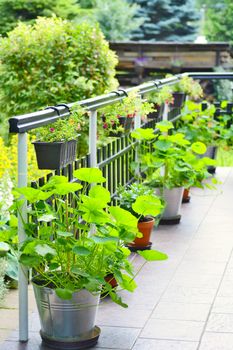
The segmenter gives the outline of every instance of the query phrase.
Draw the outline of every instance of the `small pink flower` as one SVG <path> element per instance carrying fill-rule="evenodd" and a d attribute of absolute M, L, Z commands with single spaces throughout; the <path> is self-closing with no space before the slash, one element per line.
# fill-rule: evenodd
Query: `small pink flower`
<path fill-rule="evenodd" d="M 106 123 L 104 123 L 103 126 L 104 129 L 107 129 L 108 128 L 108 124 Z"/>
<path fill-rule="evenodd" d="M 51 128 L 49 129 L 51 133 L 55 132 L 55 129 L 53 128 Z"/>

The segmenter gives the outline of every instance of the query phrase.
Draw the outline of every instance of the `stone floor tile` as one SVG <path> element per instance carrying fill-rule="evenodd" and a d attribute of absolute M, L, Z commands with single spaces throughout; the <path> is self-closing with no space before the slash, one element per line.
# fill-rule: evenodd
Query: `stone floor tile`
<path fill-rule="evenodd" d="M 233 334 L 229 333 L 219 333 L 205 332 L 201 342 L 201 346 L 200 346 L 199 350 L 232 350 L 233 348 Z"/>
<path fill-rule="evenodd" d="M 199 341 L 204 326 L 204 322 L 186 321 L 168 320 L 154 319 L 150 319 L 144 328 L 140 336 L 140 337 L 147 338 L 176 340 L 195 341 Z"/>
<path fill-rule="evenodd" d="M 227 297 L 217 296 L 214 303 L 212 310 L 213 313 L 232 313 L 233 315 L 233 296 Z"/>
<path fill-rule="evenodd" d="M 169 302 L 180 303 L 195 303 L 210 304 L 212 303 L 215 296 L 216 290 L 217 289 L 211 288 L 203 288 L 188 286 L 184 286 L 181 284 L 177 285 L 175 284 L 171 284 L 164 294 L 161 299 L 161 301 L 165 302 L 165 301 Z"/>
<path fill-rule="evenodd" d="M 156 307 L 153 312 L 151 316 L 151 318 L 163 319 L 178 320 L 201 321 L 206 321 L 210 308 L 211 304 L 200 304 L 180 303 L 164 302 L 160 302 Z"/>
<path fill-rule="evenodd" d="M 178 271 L 174 276 L 172 280 L 172 283 L 177 285 L 188 286 L 192 286 L 202 288 L 213 288 L 217 289 L 220 283 L 222 277 L 220 274 L 219 276 L 208 274 L 200 274 L 202 275 L 195 273 L 181 273 Z"/>
<path fill-rule="evenodd" d="M 12 309 L 1 309 L 0 312 L 0 329 L 8 329 L 10 330 L 17 329 L 18 325 L 18 310 L 16 311 Z"/>
<path fill-rule="evenodd" d="M 107 303 L 107 305 L 100 305 L 97 315 L 96 324 L 101 327 L 105 325 L 108 326 L 129 327 L 142 328 L 145 324 L 151 313 L 151 309 L 145 309 L 136 307 L 124 309 L 118 305 L 111 303 Z"/>
<path fill-rule="evenodd" d="M 233 294 L 233 278 L 232 280 L 228 280 L 224 279 L 223 280 L 220 287 L 218 292 L 218 296 L 223 297 L 231 297 Z"/>
<path fill-rule="evenodd" d="M 139 338 L 134 346 L 132 350 L 196 350 L 199 343 L 195 342 L 177 341 L 167 340 L 147 339 L 143 338 Z"/>
<path fill-rule="evenodd" d="M 220 332 L 233 333 L 233 314 L 227 314 L 213 313 L 211 314 L 206 327 L 206 330 L 212 332 Z M 233 350 L 233 345 L 232 348 Z"/>
<path fill-rule="evenodd" d="M 141 329 L 135 328 L 112 327 L 101 327 L 101 334 L 98 343 L 98 347 L 103 348 L 107 348 L 121 350 L 131 349 L 140 333 Z"/>
<path fill-rule="evenodd" d="M 0 329 L 0 350 L 1 348 L 2 341 L 3 343 L 5 340 L 6 339 L 9 337 L 11 330 L 7 330 L 6 328 L 6 330 L 2 329 Z"/>
<path fill-rule="evenodd" d="M 182 262 L 179 266 L 178 271 L 176 272 L 192 274 L 191 273 L 200 275 L 205 274 L 220 275 L 221 277 L 223 273 L 226 266 L 226 262 L 205 262 L 205 263 L 198 261 L 182 261 Z"/>

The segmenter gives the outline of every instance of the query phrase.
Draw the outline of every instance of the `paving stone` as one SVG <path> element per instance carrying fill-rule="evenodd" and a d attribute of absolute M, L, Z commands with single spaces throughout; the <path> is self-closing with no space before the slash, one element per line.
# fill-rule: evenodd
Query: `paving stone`
<path fill-rule="evenodd" d="M 217 296 L 214 303 L 212 310 L 213 313 L 232 313 L 233 315 L 233 296 L 229 297 L 227 297 Z"/>
<path fill-rule="evenodd" d="M 12 330 L 17 329 L 18 325 L 18 310 L 6 309 L 1 309 L 0 312 L 0 329 L 7 329 Z"/>
<path fill-rule="evenodd" d="M 133 348 L 133 350 L 196 350 L 199 343 L 195 342 L 177 341 L 148 339 L 143 338 L 139 338 Z"/>
<path fill-rule="evenodd" d="M 202 288 L 213 288 L 217 289 L 220 283 L 222 276 L 220 275 L 218 276 L 210 274 L 200 274 L 202 275 L 195 273 L 181 273 L 178 271 L 174 276 L 172 280 L 172 284 L 187 286 L 191 287 L 192 286 Z"/>
<path fill-rule="evenodd" d="M 212 288 L 203 288 L 188 286 L 184 286 L 180 284 L 177 285 L 172 283 L 162 297 L 160 301 L 166 302 L 187 303 L 208 304 L 212 303 L 214 299 L 216 291 L 216 289 Z"/>
<path fill-rule="evenodd" d="M 151 317 L 152 318 L 176 320 L 202 321 L 206 321 L 210 308 L 211 304 L 200 304 L 180 303 L 164 302 L 160 302 L 156 307 Z"/>
<path fill-rule="evenodd" d="M 200 346 L 199 350 L 232 350 L 233 348 L 233 334 L 229 333 L 219 333 L 205 332 L 201 342 L 201 346 Z"/>
<path fill-rule="evenodd" d="M 218 292 L 218 296 L 223 297 L 231 297 L 233 294 L 233 278 L 232 280 L 228 280 L 224 279 L 222 282 Z"/>
<path fill-rule="evenodd" d="M 204 326 L 204 322 L 187 321 L 167 320 L 154 319 L 150 319 L 141 333 L 140 337 L 147 338 L 176 340 L 195 341 L 199 341 Z"/>
<path fill-rule="evenodd" d="M 207 324 L 206 330 L 212 332 L 226 332 L 233 333 L 233 314 L 224 314 L 212 313 L 210 316 L 210 317 Z"/>
<path fill-rule="evenodd" d="M 98 347 L 107 348 L 121 350 L 131 349 L 140 333 L 141 329 L 135 328 L 110 327 L 101 327 L 101 334 L 98 343 Z"/>
<path fill-rule="evenodd" d="M 205 262 L 205 263 L 197 261 L 182 261 L 177 271 L 177 272 L 190 274 L 192 273 L 201 275 L 203 274 L 207 274 L 218 275 L 222 276 L 226 266 L 226 262 Z"/>

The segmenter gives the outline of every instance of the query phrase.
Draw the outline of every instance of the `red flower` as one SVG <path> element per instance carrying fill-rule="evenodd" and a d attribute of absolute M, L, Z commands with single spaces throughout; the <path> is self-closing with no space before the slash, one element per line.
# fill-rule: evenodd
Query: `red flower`
<path fill-rule="evenodd" d="M 55 129 L 53 128 L 48 129 L 51 131 L 49 132 L 53 132 L 51 133 L 55 132 Z"/>

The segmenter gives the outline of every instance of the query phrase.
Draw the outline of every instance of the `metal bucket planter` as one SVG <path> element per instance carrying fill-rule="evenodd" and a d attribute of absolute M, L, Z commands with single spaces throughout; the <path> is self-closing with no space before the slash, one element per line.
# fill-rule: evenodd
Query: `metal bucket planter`
<path fill-rule="evenodd" d="M 77 140 L 72 140 L 64 142 L 43 142 L 37 141 L 33 142 L 35 148 L 38 166 L 39 169 L 43 169 L 56 170 L 66 166 L 68 164 L 75 160 L 76 158 Z"/>
<path fill-rule="evenodd" d="M 53 289 L 46 287 L 42 287 L 33 282 L 34 292 L 40 319 L 41 326 L 41 330 L 40 332 L 43 342 L 49 346 L 60 349 L 83 349 L 92 346 L 96 344 L 101 330 L 95 325 L 95 320 L 99 301 L 100 293 L 94 295 L 86 290 L 82 290 L 73 294 L 72 300 L 64 300 L 59 298 Z"/>
<path fill-rule="evenodd" d="M 208 157 L 212 159 L 216 159 L 217 153 L 217 146 L 209 146 L 208 145 L 207 150 L 203 155 L 200 155 L 201 158 L 206 157 Z M 212 174 L 214 174 L 216 170 L 216 167 L 214 166 L 208 166 L 208 172 Z"/>
<path fill-rule="evenodd" d="M 169 189 L 164 189 L 163 194 L 163 198 L 166 202 L 166 206 L 161 218 L 160 224 L 175 224 L 179 223 L 181 218 L 180 211 L 182 200 L 184 188 L 182 187 L 175 187 L 177 188 Z M 159 190 L 158 190 L 157 194 L 161 195 Z"/>

